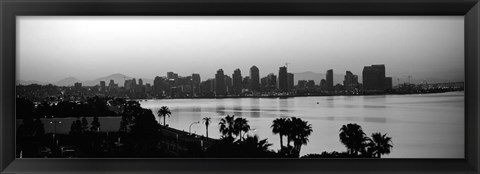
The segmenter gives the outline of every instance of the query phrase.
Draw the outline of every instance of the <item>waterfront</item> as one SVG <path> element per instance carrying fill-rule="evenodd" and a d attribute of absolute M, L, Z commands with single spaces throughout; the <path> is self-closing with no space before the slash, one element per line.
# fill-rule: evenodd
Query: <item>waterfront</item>
<path fill-rule="evenodd" d="M 342 152 L 347 150 L 339 140 L 338 132 L 341 126 L 350 123 L 360 124 L 368 137 L 375 132 L 387 133 L 392 138 L 393 146 L 391 154 L 382 156 L 386 158 L 464 158 L 464 92 L 458 92 L 432 94 L 357 96 L 333 96 L 311 97 L 275 98 L 195 99 L 147 100 L 140 101 L 142 108 L 152 109 L 155 114 L 160 106 L 168 106 L 172 112 L 172 116 L 167 119 L 167 124 L 173 128 L 188 131 L 191 123 L 199 121 L 204 117 L 212 117 L 212 122 L 209 128 L 209 136 L 213 138 L 219 138 L 218 125 L 221 118 L 230 115 L 241 116 L 247 118 L 252 129 L 256 129 L 248 134 L 257 134 L 262 138 L 268 138 L 268 142 L 273 144 L 270 149 L 279 150 L 279 136 L 272 133 L 270 126 L 275 118 L 295 116 L 307 121 L 312 125 L 313 131 L 308 144 L 302 148 L 301 155 L 316 153 L 336 151 Z M 117 131 L 120 120 L 120 117 L 100 117 L 102 131 Z M 57 125 L 57 133 L 68 133 L 72 118 L 55 118 L 64 120 L 62 124 Z M 201 124 L 194 124 L 191 128 L 192 132 L 201 135 L 205 135 L 205 126 Z M 48 119 L 42 119 L 45 125 L 45 132 L 53 132 L 54 126 L 48 123 Z M 91 118 L 87 119 L 91 122 Z"/>

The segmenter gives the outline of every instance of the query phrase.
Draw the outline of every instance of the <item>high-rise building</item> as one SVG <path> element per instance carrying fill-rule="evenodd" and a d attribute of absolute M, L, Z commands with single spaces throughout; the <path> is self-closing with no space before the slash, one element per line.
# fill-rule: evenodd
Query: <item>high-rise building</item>
<path fill-rule="evenodd" d="M 156 76 L 154 79 L 153 85 L 152 89 L 154 94 L 156 95 L 163 96 L 165 91 L 168 89 L 167 80 L 165 77 L 162 77 Z"/>
<path fill-rule="evenodd" d="M 244 89 L 249 89 L 250 90 L 251 89 L 251 85 L 250 84 L 251 80 L 249 76 L 247 76 L 243 78 L 242 85 Z"/>
<path fill-rule="evenodd" d="M 253 91 L 258 91 L 259 87 L 260 79 L 259 74 L 259 70 L 256 66 L 252 66 L 250 69 L 250 90 Z"/>
<path fill-rule="evenodd" d="M 393 86 L 392 77 L 385 77 L 385 83 L 384 81 L 385 87 L 385 89 L 389 90 L 393 88 Z"/>
<path fill-rule="evenodd" d="M 308 82 L 306 84 L 306 88 L 309 89 L 314 89 L 315 87 L 315 81 L 313 80 L 308 80 Z"/>
<path fill-rule="evenodd" d="M 74 85 L 75 89 L 80 90 L 82 86 L 82 83 L 76 82 L 78 83 L 74 83 Z"/>
<path fill-rule="evenodd" d="M 100 90 L 101 92 L 105 92 L 106 90 L 106 85 L 105 81 L 100 81 Z"/>
<path fill-rule="evenodd" d="M 240 94 L 242 89 L 242 77 L 240 69 L 236 69 L 232 75 L 233 85 L 233 93 L 236 94 Z"/>
<path fill-rule="evenodd" d="M 334 89 L 333 74 L 333 69 L 329 69 L 331 70 L 327 70 L 326 77 L 326 87 L 328 91 L 333 91 Z"/>
<path fill-rule="evenodd" d="M 273 90 L 277 88 L 277 76 L 276 76 L 272 73 L 271 73 L 267 75 L 267 89 L 269 90 Z"/>
<path fill-rule="evenodd" d="M 349 91 L 350 91 L 356 88 L 358 84 L 358 77 L 359 76 L 355 75 L 349 71 L 346 71 L 346 76 L 345 74 L 343 84 L 345 89 Z"/>
<path fill-rule="evenodd" d="M 379 65 L 365 66 L 362 73 L 363 79 L 363 86 L 364 90 L 384 90 L 385 88 L 385 66 L 383 64 Z"/>
<path fill-rule="evenodd" d="M 278 88 L 282 91 L 288 91 L 288 77 L 287 68 L 284 66 L 279 68 L 278 79 Z"/>
<path fill-rule="evenodd" d="M 320 83 L 319 87 L 320 85 L 320 90 L 325 91 L 327 90 L 326 80 L 325 79 L 321 79 Z"/>
<path fill-rule="evenodd" d="M 143 86 L 143 80 L 140 78 L 139 77 L 138 84 L 139 86 Z"/>
<path fill-rule="evenodd" d="M 304 89 L 306 87 L 307 81 L 305 80 L 298 80 L 298 83 L 297 88 L 302 89 Z"/>
<path fill-rule="evenodd" d="M 225 95 L 226 91 L 226 87 L 224 73 L 222 69 L 218 69 L 216 74 L 215 77 L 215 85 L 216 89 L 215 91 L 217 96 Z"/>
<path fill-rule="evenodd" d="M 230 76 L 226 75 L 224 75 L 225 79 L 224 77 L 226 90 L 227 95 L 229 93 L 233 93 L 232 85 L 233 87 L 232 78 Z"/>
<path fill-rule="evenodd" d="M 199 74 L 192 74 L 192 94 L 196 95 L 199 94 L 200 94 L 200 87 L 201 79 Z"/>
<path fill-rule="evenodd" d="M 288 73 L 287 79 L 288 83 L 288 85 L 287 85 L 289 90 L 293 90 L 294 88 L 294 74 L 292 73 Z"/>

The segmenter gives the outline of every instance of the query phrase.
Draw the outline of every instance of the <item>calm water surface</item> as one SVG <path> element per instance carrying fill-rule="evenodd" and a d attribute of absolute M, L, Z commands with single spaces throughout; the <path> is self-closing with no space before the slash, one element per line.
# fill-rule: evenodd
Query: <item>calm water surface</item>
<path fill-rule="evenodd" d="M 336 151 L 341 152 L 346 151 L 345 146 L 340 142 L 338 134 L 341 126 L 350 123 L 356 123 L 360 125 L 368 136 L 375 132 L 387 133 L 392 139 L 394 148 L 390 154 L 381 157 L 390 158 L 464 158 L 464 92 L 453 92 L 449 93 L 414 95 L 357 96 L 334 96 L 312 97 L 278 98 L 203 99 L 146 100 L 140 102 L 142 107 L 152 109 L 155 114 L 161 106 L 168 106 L 173 113 L 166 121 L 169 126 L 178 129 L 188 131 L 191 123 L 199 121 L 204 117 L 211 117 L 212 121 L 209 127 L 209 137 L 219 138 L 218 124 L 221 118 L 227 115 L 233 115 L 247 118 L 252 129 L 257 130 L 249 132 L 250 135 L 256 134 L 261 138 L 267 138 L 269 143 L 272 143 L 271 149 L 278 150 L 280 146 L 279 136 L 272 133 L 270 127 L 274 118 L 295 116 L 307 121 L 312 125 L 313 132 L 309 138 L 308 145 L 302 147 L 301 155 L 316 153 Z M 118 130 L 120 118 L 100 118 L 102 129 L 114 131 Z M 191 131 L 200 135 L 205 135 L 205 125 L 201 123 L 192 125 Z M 57 131 L 68 132 L 71 124 L 64 124 L 57 127 Z M 47 132 L 53 131 L 53 126 L 47 123 L 45 127 Z M 66 123 L 73 122 L 67 118 Z M 159 122 L 164 121 L 158 118 Z"/>

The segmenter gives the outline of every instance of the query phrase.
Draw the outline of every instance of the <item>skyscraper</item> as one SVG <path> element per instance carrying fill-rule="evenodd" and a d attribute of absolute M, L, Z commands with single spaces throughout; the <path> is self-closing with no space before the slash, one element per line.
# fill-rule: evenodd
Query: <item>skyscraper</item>
<path fill-rule="evenodd" d="M 224 75 L 225 85 L 227 95 L 228 94 L 233 92 L 232 85 L 233 87 L 232 78 L 230 76 L 226 75 Z"/>
<path fill-rule="evenodd" d="M 236 94 L 240 94 L 242 89 L 242 77 L 240 69 L 236 69 L 232 75 L 233 85 L 233 93 Z"/>
<path fill-rule="evenodd" d="M 294 74 L 292 73 L 288 73 L 287 82 L 288 80 L 288 90 L 293 90 L 294 88 Z"/>
<path fill-rule="evenodd" d="M 363 86 L 365 90 L 384 90 L 385 88 L 385 66 L 383 64 L 379 65 L 365 66 L 362 73 L 363 79 Z"/>
<path fill-rule="evenodd" d="M 258 91 L 259 87 L 259 81 L 260 79 L 259 74 L 259 70 L 256 66 L 252 66 L 250 69 L 250 90 L 254 91 Z"/>
<path fill-rule="evenodd" d="M 331 70 L 327 70 L 326 77 L 326 87 L 328 91 L 332 91 L 334 90 L 333 77 L 333 69 L 329 69 Z"/>
<path fill-rule="evenodd" d="M 216 74 L 215 77 L 215 91 L 217 96 L 224 95 L 225 95 L 226 90 L 225 83 L 225 78 L 224 74 L 223 69 L 219 69 Z"/>
<path fill-rule="evenodd" d="M 392 83 L 392 77 L 385 77 L 385 83 L 384 81 L 385 86 L 385 90 L 386 88 L 388 90 L 393 88 L 393 83 L 392 85 L 393 81 Z"/>
<path fill-rule="evenodd" d="M 288 83 L 287 79 L 288 81 L 287 68 L 284 66 L 279 68 L 278 79 L 278 88 L 282 91 L 288 91 Z"/>
<path fill-rule="evenodd" d="M 201 79 L 199 74 L 197 74 L 193 73 L 191 79 L 192 77 L 192 94 L 195 94 L 196 95 L 200 93 L 200 87 Z"/>
<path fill-rule="evenodd" d="M 105 92 L 106 88 L 106 84 L 105 81 L 100 81 L 100 90 L 101 92 Z"/>
<path fill-rule="evenodd" d="M 276 89 L 277 85 L 277 77 L 272 73 L 271 73 L 267 75 L 267 89 L 270 90 Z"/>
<path fill-rule="evenodd" d="M 143 86 L 143 80 L 140 78 L 139 77 L 138 84 L 139 86 Z"/>
<path fill-rule="evenodd" d="M 355 75 L 349 71 L 346 71 L 346 75 L 344 77 L 344 82 L 343 80 L 344 88 L 349 91 L 353 90 L 357 85 L 358 83 L 358 76 Z"/>

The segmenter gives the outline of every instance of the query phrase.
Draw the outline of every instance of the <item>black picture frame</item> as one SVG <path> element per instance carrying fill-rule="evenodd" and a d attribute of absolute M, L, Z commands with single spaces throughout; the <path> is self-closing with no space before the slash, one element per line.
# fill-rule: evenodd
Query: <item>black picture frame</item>
<path fill-rule="evenodd" d="M 480 169 L 480 156 L 478 107 L 480 98 L 479 93 L 479 75 L 480 11 L 480 5 L 477 0 L 95 0 L 0 0 L 1 21 L 0 39 L 1 37 L 0 83 L 0 172 L 5 173 L 111 173 L 119 172 L 126 173 L 322 173 L 356 173 L 368 173 L 372 172 L 389 173 L 478 173 Z M 464 16 L 465 22 L 465 136 L 465 159 L 327 159 L 277 159 L 273 160 L 263 159 L 15 159 L 15 86 L 16 24 L 15 17 L 21 15 L 83 15 L 92 16 L 115 15 L 125 16 L 164 15 L 204 15 L 211 16 L 218 15 L 247 16 L 268 15 L 284 16 L 321 15 L 434 15 L 457 15 Z"/>

